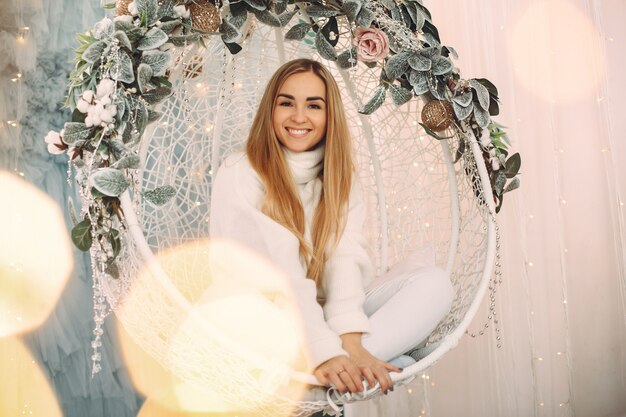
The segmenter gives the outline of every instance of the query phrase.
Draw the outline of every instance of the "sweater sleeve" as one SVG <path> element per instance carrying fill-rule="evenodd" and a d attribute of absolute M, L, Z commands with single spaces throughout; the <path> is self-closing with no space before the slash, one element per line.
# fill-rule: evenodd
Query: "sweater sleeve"
<path fill-rule="evenodd" d="M 360 187 L 355 183 L 352 188 L 348 206 L 348 212 L 344 231 L 337 246 L 326 261 L 323 284 L 323 288 L 326 299 L 323 309 L 328 326 L 336 333 L 340 335 L 353 332 L 369 333 L 369 320 L 363 310 L 363 305 L 365 298 L 365 287 L 373 276 L 373 266 L 367 250 L 367 241 L 363 233 L 367 210 L 362 198 Z"/>
<path fill-rule="evenodd" d="M 314 280 L 308 279 L 299 259 L 299 241 L 290 231 L 267 216 L 259 210 L 258 205 L 263 195 L 263 184 L 249 164 L 245 155 L 237 154 L 226 159 L 220 168 L 212 184 L 210 223 L 210 234 L 212 238 L 228 238 L 244 245 L 270 261 L 287 276 L 297 306 L 301 312 L 304 335 L 306 339 L 306 353 L 310 369 L 314 369 L 323 362 L 333 357 L 348 354 L 342 347 L 341 339 L 325 322 L 322 309 L 316 300 L 317 289 Z"/>

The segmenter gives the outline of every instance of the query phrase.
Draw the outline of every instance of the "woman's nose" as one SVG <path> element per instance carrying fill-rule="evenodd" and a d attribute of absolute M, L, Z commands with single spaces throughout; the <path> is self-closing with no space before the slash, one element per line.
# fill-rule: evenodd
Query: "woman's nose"
<path fill-rule="evenodd" d="M 306 121 L 306 108 L 305 108 L 301 106 L 296 106 L 292 115 L 292 118 L 295 122 L 302 123 Z"/>

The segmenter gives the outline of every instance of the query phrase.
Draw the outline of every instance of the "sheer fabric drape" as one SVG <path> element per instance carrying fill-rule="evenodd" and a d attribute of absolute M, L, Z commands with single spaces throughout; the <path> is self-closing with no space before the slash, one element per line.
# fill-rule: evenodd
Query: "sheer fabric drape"
<path fill-rule="evenodd" d="M 626 241 L 623 204 L 626 197 L 626 104 L 626 85 L 622 79 L 626 41 L 626 3 L 622 0 L 426 0 L 444 43 L 455 47 L 461 57 L 457 62 L 465 78 L 486 77 L 499 87 L 503 113 L 496 120 L 507 127 L 515 150 L 522 154 L 522 188 L 506 196 L 500 220 L 503 283 L 497 289 L 497 317 L 502 337 L 502 349 L 497 348 L 492 321 L 486 336 L 475 339 L 466 337 L 457 348 L 409 386 L 398 389 L 385 398 L 351 406 L 352 414 L 362 416 L 626 416 L 626 347 L 625 286 Z M 102 15 L 98 1 L 60 0 L 5 0 L 0 19 L 0 167 L 22 173 L 62 205 L 72 192 L 65 182 L 66 164 L 48 156 L 42 139 L 48 129 L 59 129 L 66 116 L 59 111 L 75 31 L 83 31 Z M 86 260 L 81 258 L 75 276 L 47 325 L 27 338 L 34 352 L 49 373 L 68 416 L 133 416 L 139 406 L 121 371 L 122 364 L 110 339 L 104 346 L 111 358 L 98 383 L 88 378 L 90 349 L 90 280 Z M 475 331 L 483 327 L 489 313 L 486 307 L 473 326 Z M 19 82 L 11 81 L 19 71 L 23 76 Z M 26 26 L 22 44 L 16 40 Z"/>

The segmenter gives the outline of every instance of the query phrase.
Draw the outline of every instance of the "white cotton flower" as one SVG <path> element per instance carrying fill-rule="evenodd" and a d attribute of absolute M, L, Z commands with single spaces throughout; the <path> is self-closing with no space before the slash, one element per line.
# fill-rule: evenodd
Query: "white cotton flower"
<path fill-rule="evenodd" d="M 80 98 L 78 102 L 77 103 L 76 108 L 82 113 L 87 113 L 90 107 L 91 107 L 90 103 L 85 100 L 84 98 Z"/>
<path fill-rule="evenodd" d="M 107 109 L 114 117 L 117 113 L 117 106 L 114 104 L 110 104 L 112 105 L 107 106 Z"/>
<path fill-rule="evenodd" d="M 489 155 L 492 157 L 495 157 L 496 155 L 496 150 L 495 148 L 491 148 L 489 151 Z"/>
<path fill-rule="evenodd" d="M 494 158 L 491 160 L 492 168 L 495 172 L 496 171 L 500 169 L 500 163 L 498 159 L 499 158 Z"/>
<path fill-rule="evenodd" d="M 185 5 L 178 5 L 173 7 L 176 16 L 185 18 L 189 18 L 190 16 L 190 12 L 186 7 Z"/>
<path fill-rule="evenodd" d="M 104 124 L 108 124 L 112 123 L 114 119 L 114 114 L 109 109 L 105 109 L 100 115 L 101 119 Z"/>
<path fill-rule="evenodd" d="M 106 106 L 110 104 L 111 103 L 111 99 L 109 95 L 105 95 L 105 96 L 99 99 L 99 102 L 104 106 Z"/>
<path fill-rule="evenodd" d="M 127 8 L 129 12 L 132 16 L 137 16 L 138 14 L 138 10 L 136 5 L 134 1 L 128 4 Z"/>
<path fill-rule="evenodd" d="M 93 126 L 99 126 L 102 122 L 101 117 L 97 114 L 95 114 L 91 116 L 93 124 Z"/>
<path fill-rule="evenodd" d="M 100 102 L 98 101 L 93 108 L 93 114 L 96 115 L 101 116 L 104 110 L 104 105 Z"/>
<path fill-rule="evenodd" d="M 61 133 L 54 131 L 49 131 L 44 139 L 47 144 L 47 148 L 49 153 L 57 155 L 62 154 L 67 146 L 62 140 Z"/>
<path fill-rule="evenodd" d="M 94 122 L 92 117 L 93 116 L 89 115 L 85 118 L 84 124 L 85 122 L 86 127 L 90 127 L 94 126 Z"/>
<path fill-rule="evenodd" d="M 97 91 L 96 94 L 98 98 L 101 98 L 105 96 L 109 95 L 114 92 L 116 83 L 113 80 L 109 79 L 104 79 L 102 80 L 101 80 L 97 87 Z"/>
<path fill-rule="evenodd" d="M 480 140 L 480 144 L 484 147 L 486 147 L 491 143 L 491 139 L 489 130 L 487 129 L 483 129 Z"/>
<path fill-rule="evenodd" d="M 91 90 L 85 90 L 82 95 L 82 98 L 89 103 L 91 103 L 93 99 L 94 95 L 94 92 Z"/>

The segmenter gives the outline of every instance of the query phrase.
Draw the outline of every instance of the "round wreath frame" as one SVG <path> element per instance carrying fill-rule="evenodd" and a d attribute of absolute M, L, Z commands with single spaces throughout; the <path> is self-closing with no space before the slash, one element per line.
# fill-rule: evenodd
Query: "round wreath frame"
<path fill-rule="evenodd" d="M 174 58 L 172 51 L 202 42 L 209 36 L 220 36 L 230 53 L 238 54 L 254 21 L 276 27 L 292 26 L 286 33 L 285 40 L 310 42 L 322 58 L 335 61 L 342 70 L 364 64 L 379 71 L 379 86 L 358 112 L 365 114 L 374 113 L 389 97 L 398 106 L 418 97 L 426 101 L 438 100 L 453 110 L 454 116 L 430 125 L 424 116 L 422 126 L 429 135 L 440 141 L 456 135 L 474 136 L 486 167 L 496 213 L 501 208 L 504 194 L 519 186 L 520 154 L 509 155 L 509 142 L 503 127 L 490 119 L 499 113 L 498 89 L 487 79 L 463 79 L 451 61 L 458 56 L 452 47 L 442 45 L 430 13 L 420 0 L 336 0 L 297 2 L 290 0 L 249 0 L 208 2 L 199 0 L 117 0 L 118 17 L 101 19 L 88 33 L 77 35 L 76 63 L 70 78 L 66 106 L 73 110 L 72 118 L 58 134 L 54 132 L 46 138 L 52 153 L 68 153 L 70 169 L 74 168 L 83 204 L 79 216 L 70 211 L 73 218 L 72 240 L 78 248 L 91 253 L 93 268 L 116 276 L 115 260 L 122 248 L 119 227 L 124 228 L 127 220 L 120 201 L 125 191 L 135 183 L 134 175 L 140 164 L 138 149 L 141 138 L 148 124 L 160 116 L 153 108 L 173 93 L 169 73 L 175 66 L 191 64 Z M 110 310 L 104 292 L 96 285 L 94 289 L 94 374 L 100 370 L 98 352 L 104 319 Z M 140 191 L 143 198 L 153 204 L 162 206 L 177 193 L 172 186 Z M 389 49 L 376 49 L 370 56 L 357 35 L 365 29 Z M 478 153 L 461 140 L 455 156 L 455 163 L 464 157 L 475 158 Z M 352 47 L 341 51 L 336 50 L 340 36 L 350 36 Z M 351 29 L 345 33 L 339 33 L 338 19 L 345 19 Z M 448 137 L 435 130 L 440 123 L 447 125 Z"/>

